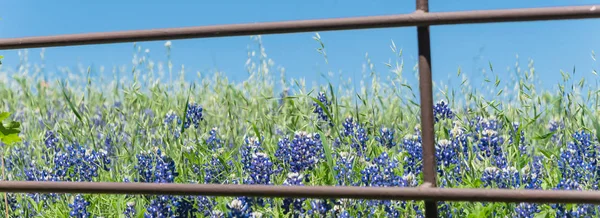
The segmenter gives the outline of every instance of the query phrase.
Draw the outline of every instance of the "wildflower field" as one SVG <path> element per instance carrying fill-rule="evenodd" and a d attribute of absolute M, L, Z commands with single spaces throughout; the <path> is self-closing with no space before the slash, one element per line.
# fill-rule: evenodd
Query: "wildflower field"
<path fill-rule="evenodd" d="M 13 73 L 0 68 L 4 77 L 0 85 L 3 109 L 11 113 L 10 119 L 21 123 L 21 142 L 2 148 L 6 181 L 63 181 L 244 184 L 415 187 L 422 183 L 422 151 L 419 122 L 418 88 L 403 78 L 406 68 L 401 60 L 378 73 L 366 73 L 360 86 L 325 83 L 310 87 L 304 80 L 295 78 L 275 79 L 275 71 L 263 51 L 249 55 L 248 65 L 249 78 L 242 82 L 231 82 L 222 74 L 210 73 L 190 82 L 172 68 L 171 60 L 163 64 L 151 61 L 140 47 L 131 68 L 124 72 L 104 73 L 102 78 L 93 78 L 87 70 L 52 79 L 42 77 L 43 69 L 25 63 Z M 476 188 L 597 190 L 600 182 L 600 144 L 598 140 L 598 83 L 573 79 L 573 72 L 563 72 L 564 81 L 545 91 L 537 86 L 533 64 L 512 73 L 512 78 L 492 74 L 482 88 L 471 87 L 468 77 L 458 72 L 459 86 L 447 88 L 439 84 L 434 85 L 438 182 L 441 187 Z M 0 211 L 17 217 L 423 217 L 423 202 L 337 199 L 298 199 L 233 197 L 60 194 L 10 194 L 1 196 Z M 439 202 L 439 212 L 441 217 L 597 217 L 600 207 L 592 205 L 512 203 Z M 106 79 L 118 75 L 128 75 L 127 79 Z M 175 74 L 173 82 L 166 78 Z M 392 46 L 394 54 L 401 53 Z"/>

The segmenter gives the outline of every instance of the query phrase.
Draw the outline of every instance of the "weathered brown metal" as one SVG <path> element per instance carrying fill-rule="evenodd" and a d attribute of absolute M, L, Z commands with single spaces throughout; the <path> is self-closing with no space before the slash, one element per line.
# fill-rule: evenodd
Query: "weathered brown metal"
<path fill-rule="evenodd" d="M 425 183 L 432 187 L 436 187 L 436 180 L 437 168 L 435 152 L 434 125 L 433 117 L 432 82 L 431 62 L 430 35 L 429 27 L 427 24 L 423 26 L 417 26 L 417 33 L 419 61 L 418 63 L 419 71 L 420 104 L 421 112 L 421 125 L 422 145 L 423 167 L 423 178 Z M 431 200 L 423 202 L 425 203 L 425 216 L 428 218 L 438 218 L 437 203 L 438 202 Z M 429 7 L 428 0 L 416 0 L 416 12 L 419 13 L 425 14 L 429 13 Z"/>
<path fill-rule="evenodd" d="M 318 31 L 346 30 L 357 29 L 436 25 L 479 23 L 548 20 L 576 19 L 589 18 L 600 18 L 600 5 L 557 7 L 501 10 L 488 10 L 453 12 L 419 13 L 396 15 L 343 18 L 324 19 L 293 21 L 257 23 L 222 25 L 144 30 L 113 32 L 107 32 L 35 37 L 0 39 L 0 50 L 30 48 L 115 43 L 145 41 L 235 36 L 262 34 L 273 34 Z"/>
<path fill-rule="evenodd" d="M 531 190 L 467 189 L 418 187 L 414 188 L 382 187 L 356 187 L 334 186 L 284 186 L 262 185 L 232 185 L 198 184 L 150 183 L 118 183 L 96 182 L 45 182 L 23 181 L 2 181 L 0 185 L 0 192 L 25 193 L 81 193 L 114 194 L 166 195 L 192 195 L 215 196 L 238 196 L 271 197 L 312 198 L 336 198 L 359 199 L 401 200 L 450 201 L 513 202 L 558 203 L 579 203 L 600 204 L 600 191 Z"/>

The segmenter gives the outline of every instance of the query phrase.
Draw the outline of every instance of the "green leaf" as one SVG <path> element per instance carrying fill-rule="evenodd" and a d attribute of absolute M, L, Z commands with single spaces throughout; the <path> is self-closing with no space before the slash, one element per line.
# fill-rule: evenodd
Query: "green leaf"
<path fill-rule="evenodd" d="M 314 97 L 310 97 L 313 101 L 321 107 L 326 114 L 329 119 L 329 120 L 333 121 L 333 116 L 332 118 L 331 112 L 330 112 L 328 107 L 324 107 L 326 106 L 320 101 L 316 98 Z"/>
<path fill-rule="evenodd" d="M 534 215 L 534 218 L 542 218 L 549 217 L 548 211 L 543 211 Z"/>
<path fill-rule="evenodd" d="M 550 151 L 543 149 L 542 150 L 541 148 L 537 150 L 542 153 L 546 158 L 550 159 L 552 157 L 552 153 L 551 155 Z"/>
<path fill-rule="evenodd" d="M 252 126 L 252 128 L 254 132 L 255 133 L 257 138 L 262 145 L 263 141 L 262 143 L 262 137 L 257 127 L 253 122 L 249 122 Z"/>
<path fill-rule="evenodd" d="M 18 135 L 20 132 L 20 123 L 18 122 L 12 121 L 8 123 L 2 123 L 1 121 L 4 120 L 10 116 L 10 113 L 6 112 L 1 112 L 3 113 L 0 113 L 0 139 L 4 144 L 9 145 L 21 141 L 21 139 Z"/>
<path fill-rule="evenodd" d="M 14 143 L 20 142 L 21 140 L 22 139 L 18 136 L 18 132 L 17 134 L 6 135 L 1 137 L 1 141 L 5 144 L 8 145 L 12 145 Z"/>
<path fill-rule="evenodd" d="M 62 92 L 63 96 L 67 102 L 68 105 L 72 111 L 78 119 L 79 121 L 83 123 L 83 120 L 80 114 L 77 110 L 76 108 L 69 97 L 68 96 L 66 92 L 66 85 L 59 81 L 59 83 L 62 87 Z"/>
<path fill-rule="evenodd" d="M 542 135 L 535 136 L 534 139 L 539 140 L 547 139 L 547 138 L 551 137 L 554 133 L 555 132 L 552 132 Z"/>
<path fill-rule="evenodd" d="M 0 122 L 4 120 L 10 116 L 10 113 L 8 112 L 3 112 L 1 113 L 0 114 Z"/>

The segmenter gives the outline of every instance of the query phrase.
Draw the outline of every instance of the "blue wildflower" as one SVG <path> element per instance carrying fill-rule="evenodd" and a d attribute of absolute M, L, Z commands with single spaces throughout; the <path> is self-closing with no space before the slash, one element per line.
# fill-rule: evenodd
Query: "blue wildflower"
<path fill-rule="evenodd" d="M 307 214 L 313 217 L 316 216 L 321 217 L 325 217 L 332 209 L 331 203 L 330 205 L 327 201 L 328 200 L 320 199 L 315 199 L 310 202 L 311 207 L 307 212 Z"/>
<path fill-rule="evenodd" d="M 197 207 L 199 212 L 205 217 L 213 216 L 215 215 L 219 215 L 219 213 L 215 213 L 213 210 L 213 209 L 217 204 L 217 202 L 208 197 L 204 196 L 198 196 L 196 200 L 197 200 Z"/>
<path fill-rule="evenodd" d="M 422 167 L 422 146 L 421 137 L 418 135 L 409 135 L 404 138 L 402 143 L 401 148 L 406 154 L 404 157 L 403 166 L 405 174 L 411 173 L 417 175 L 421 173 Z"/>
<path fill-rule="evenodd" d="M 181 120 L 175 113 L 171 111 L 165 115 L 164 121 L 163 121 L 165 125 L 166 125 L 168 129 L 175 137 L 175 138 L 179 138 L 180 136 L 180 126 L 182 121 Z"/>
<path fill-rule="evenodd" d="M 172 196 L 159 196 L 151 200 L 150 204 L 146 206 L 146 211 L 144 214 L 144 218 L 174 218 L 176 217 L 172 207 L 171 208 L 171 204 L 173 200 Z"/>
<path fill-rule="evenodd" d="M 227 205 L 227 209 L 229 210 L 227 216 L 233 218 L 248 218 L 252 212 L 252 209 L 250 208 L 248 203 L 242 198 L 237 198 L 233 200 L 228 204 Z"/>
<path fill-rule="evenodd" d="M 84 199 L 82 195 L 76 195 L 73 202 L 69 204 L 69 208 L 71 208 L 70 216 L 73 217 L 81 218 L 85 218 L 90 217 L 90 213 L 86 210 L 88 205 L 89 207 L 90 203 Z"/>
<path fill-rule="evenodd" d="M 355 122 L 352 116 L 348 116 L 345 120 L 343 124 L 344 129 L 342 130 L 340 134 L 343 138 L 337 138 L 333 145 L 338 148 L 342 143 L 344 139 L 349 139 L 350 147 L 354 149 L 358 156 L 363 156 L 366 150 L 366 142 L 370 139 L 366 131 L 362 126 Z"/>
<path fill-rule="evenodd" d="M 455 116 L 454 115 L 452 111 L 449 107 L 449 106 L 446 102 L 442 100 L 434 105 L 434 110 L 433 110 L 435 122 L 439 122 L 439 120 L 450 119 L 451 119 Z"/>
<path fill-rule="evenodd" d="M 249 174 L 249 178 L 245 180 L 245 184 L 260 184 L 264 185 L 271 184 L 271 175 L 274 174 L 273 165 L 269 157 L 264 153 L 258 152 L 253 154 L 249 166 L 244 170 Z"/>
<path fill-rule="evenodd" d="M 212 151 L 215 151 L 223 147 L 223 144 L 222 140 L 218 137 L 217 132 L 219 130 L 215 127 L 210 130 L 208 139 L 206 141 L 207 146 L 208 144 L 208 149 Z"/>
<path fill-rule="evenodd" d="M 394 133 L 395 133 L 393 129 L 389 129 L 384 127 L 380 129 L 380 136 L 376 137 L 376 139 L 379 143 L 380 145 L 384 147 L 391 148 L 396 146 L 396 142 L 394 140 Z"/>
<path fill-rule="evenodd" d="M 57 149 L 57 145 L 59 141 L 58 137 L 51 131 L 47 131 L 45 134 L 44 140 L 44 144 L 45 144 L 47 148 L 54 150 Z"/>
<path fill-rule="evenodd" d="M 199 127 L 199 122 L 203 120 L 203 108 L 197 104 L 195 103 L 190 103 L 192 104 L 188 104 L 186 114 L 186 119 L 184 123 L 184 128 L 188 128 L 193 124 L 196 129 Z"/>
<path fill-rule="evenodd" d="M 319 134 L 309 134 L 305 132 L 297 132 L 292 140 L 290 140 L 286 137 L 282 139 L 278 142 L 278 148 L 275 155 L 277 158 L 283 161 L 283 163 L 290 166 L 290 171 L 298 173 L 307 170 L 313 169 L 319 162 L 325 158 L 324 150 L 321 139 Z"/>
<path fill-rule="evenodd" d="M 354 163 L 354 157 L 345 152 L 341 152 L 336 156 L 338 157 L 336 166 L 334 166 L 334 170 L 337 172 L 336 177 L 337 182 L 338 180 L 338 185 L 345 186 L 350 186 L 355 184 L 354 181 L 353 169 Z"/>
<path fill-rule="evenodd" d="M 283 204 L 282 206 L 284 214 L 287 214 L 291 212 L 294 216 L 298 216 L 304 213 L 305 213 L 305 211 L 302 206 L 305 200 L 304 198 L 295 198 L 297 199 L 290 198 L 286 198 L 283 200 Z M 303 181 L 303 175 L 296 173 L 289 173 L 287 179 L 285 180 L 283 185 L 288 186 L 303 186 L 302 179 Z"/>
<path fill-rule="evenodd" d="M 333 124 L 331 120 L 329 120 L 329 118 L 326 113 L 325 110 L 329 110 L 329 106 L 331 105 L 331 102 L 328 101 L 326 96 L 324 92 L 319 92 L 317 98 L 318 101 L 322 103 L 325 108 L 321 107 L 318 103 L 314 102 L 313 105 L 315 107 L 313 111 L 313 113 L 315 113 L 317 114 L 319 119 L 323 121 L 328 122 L 330 126 L 333 126 Z"/>
<path fill-rule="evenodd" d="M 173 197 L 173 205 L 176 209 L 175 210 L 175 217 L 190 217 L 194 215 L 194 214 L 197 210 L 194 206 L 194 198 L 189 196 L 180 196 L 178 197 Z"/>
<path fill-rule="evenodd" d="M 462 180 L 462 175 L 461 170 L 463 167 L 461 162 L 462 149 L 457 142 L 443 139 L 437 142 L 436 147 L 436 156 L 438 168 L 438 173 L 442 181 L 441 183 L 442 187 L 446 186 L 450 183 L 454 185 L 458 185 Z"/>
<path fill-rule="evenodd" d="M 163 154 L 160 149 L 156 149 L 156 153 L 148 152 L 143 152 L 140 154 L 136 155 L 138 163 L 134 168 L 138 170 L 139 179 L 135 180 L 141 182 L 158 183 L 172 183 L 177 175 L 178 177 L 178 172 L 176 171 L 175 162 L 169 157 Z"/>
<path fill-rule="evenodd" d="M 135 202 L 127 202 L 126 204 L 126 208 L 124 212 L 122 213 L 124 214 L 126 218 L 131 218 L 135 217 L 136 213 L 135 204 Z"/>

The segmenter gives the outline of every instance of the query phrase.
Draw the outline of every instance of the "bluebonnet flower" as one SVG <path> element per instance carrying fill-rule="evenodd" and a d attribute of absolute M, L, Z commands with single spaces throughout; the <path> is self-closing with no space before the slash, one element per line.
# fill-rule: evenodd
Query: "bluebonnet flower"
<path fill-rule="evenodd" d="M 195 128 L 199 128 L 199 122 L 203 120 L 203 109 L 202 107 L 195 103 L 190 103 L 192 104 L 188 104 L 187 109 L 186 115 L 186 119 L 184 123 L 184 128 L 188 128 L 193 124 Z"/>
<path fill-rule="evenodd" d="M 554 132 L 552 136 L 552 141 L 556 143 L 558 143 L 560 142 L 560 138 L 562 134 L 559 132 L 562 131 L 565 127 L 565 125 L 563 121 L 556 118 L 553 119 L 548 122 L 547 127 L 547 129 L 552 132 Z"/>
<path fill-rule="evenodd" d="M 218 137 L 217 133 L 218 129 L 215 127 L 210 130 L 208 139 L 206 141 L 207 146 L 208 144 L 208 149 L 214 151 L 215 151 L 223 147 L 223 143 L 221 139 Z"/>
<path fill-rule="evenodd" d="M 173 197 L 173 200 L 170 200 L 173 202 L 173 206 L 176 208 L 174 213 L 175 217 L 190 217 L 197 211 L 195 207 L 194 206 L 194 198 L 189 196 L 180 196 L 178 197 Z"/>
<path fill-rule="evenodd" d="M 366 131 L 362 126 L 355 122 L 352 116 L 348 116 L 345 120 L 343 124 L 342 124 L 344 128 L 341 132 L 342 139 L 337 138 L 333 146 L 338 147 L 345 141 L 341 141 L 345 139 L 350 139 L 350 147 L 354 149 L 359 156 L 363 156 L 363 155 L 366 150 L 366 142 L 370 139 Z"/>
<path fill-rule="evenodd" d="M 78 144 L 68 145 L 64 150 L 56 152 L 53 159 L 54 163 L 53 176 L 59 181 L 92 181 L 93 177 L 98 177 L 98 167 L 101 166 L 106 171 L 110 170 L 110 166 L 111 161 L 104 150 L 99 152 L 93 150 L 87 149 Z"/>
<path fill-rule="evenodd" d="M 273 164 L 270 159 L 265 153 L 259 152 L 252 154 L 252 158 L 249 167 L 245 169 L 249 176 L 249 178 L 245 180 L 245 184 L 259 184 L 266 185 L 271 184 L 271 176 L 274 172 L 273 168 Z"/>
<path fill-rule="evenodd" d="M 217 154 L 213 155 L 209 162 L 204 164 L 203 166 L 204 174 L 204 182 L 208 184 L 218 184 L 222 183 L 225 179 L 225 175 L 224 173 L 226 169 L 225 165 L 223 164 L 217 156 Z M 229 164 L 233 164 L 233 163 L 230 159 Z"/>
<path fill-rule="evenodd" d="M 324 106 L 326 108 L 322 108 L 318 103 L 314 102 L 313 105 L 315 107 L 313 111 L 313 113 L 315 113 L 317 114 L 319 119 L 323 121 L 328 122 L 330 126 L 333 126 L 333 123 L 329 119 L 325 111 L 326 110 L 328 110 L 330 105 L 331 105 L 331 102 L 328 101 L 326 96 L 324 92 L 319 92 L 317 98 Z"/>
<path fill-rule="evenodd" d="M 286 137 L 279 140 L 278 144 L 278 148 L 275 155 L 278 159 L 282 160 L 284 164 L 289 165 L 291 172 L 300 172 L 313 169 L 319 161 L 325 158 L 322 142 L 319 134 L 309 134 L 305 132 L 297 132 L 292 140 L 290 140 Z"/>
<path fill-rule="evenodd" d="M 346 137 L 354 135 L 354 130 L 357 125 L 354 121 L 352 117 L 353 116 L 348 116 L 345 120 L 343 124 L 342 124 L 344 128 L 342 133 L 343 134 L 341 135 Z"/>
<path fill-rule="evenodd" d="M 228 204 L 227 205 L 227 209 L 229 210 L 227 216 L 233 218 L 248 218 L 252 212 L 252 210 L 249 206 L 249 204 L 243 199 L 245 198 L 237 198 L 233 200 Z"/>
<path fill-rule="evenodd" d="M 268 155 L 264 153 L 260 152 L 251 153 L 249 159 L 250 159 L 248 164 L 244 166 L 244 172 L 247 176 L 244 180 L 244 184 L 256 185 L 272 185 L 271 176 L 279 171 L 274 169 L 273 164 Z M 245 202 L 251 205 L 258 204 L 256 205 L 264 206 L 265 202 L 265 199 L 261 198 L 244 197 L 244 202 Z"/>
<path fill-rule="evenodd" d="M 518 188 L 520 185 L 521 179 L 519 171 L 513 167 L 507 167 L 502 169 L 495 167 L 486 167 L 483 174 L 480 180 L 484 183 L 484 187 L 495 187 L 503 189 L 512 188 Z"/>
<path fill-rule="evenodd" d="M 0 198 L 0 211 L 4 211 L 7 210 L 5 203 L 6 201 L 8 204 L 9 212 L 12 212 L 12 214 L 17 214 L 17 210 L 21 208 L 22 209 L 20 204 L 18 203 L 16 198 L 14 194 L 10 193 L 11 194 L 2 195 Z M 7 197 L 7 199 L 5 202 L 5 197 Z"/>
<path fill-rule="evenodd" d="M 28 167 L 24 168 L 25 174 L 25 180 L 28 181 L 60 181 L 50 170 L 44 169 L 39 169 L 39 167 L 35 166 L 33 162 L 30 162 Z M 57 199 L 58 195 L 55 193 L 44 194 L 38 193 L 29 193 L 28 196 L 33 199 L 37 203 L 41 203 L 45 206 L 53 202 Z"/>
<path fill-rule="evenodd" d="M 525 189 L 541 189 L 542 181 L 542 169 L 544 169 L 541 156 L 535 156 L 532 161 L 527 164 L 522 170 L 522 180 L 521 182 Z"/>
<path fill-rule="evenodd" d="M 204 217 L 217 218 L 221 218 L 225 217 L 225 213 L 219 210 L 214 210 L 210 212 L 210 216 L 206 216 Z"/>
<path fill-rule="evenodd" d="M 146 211 L 144 214 L 144 218 L 175 218 L 175 212 L 171 206 L 172 200 L 173 202 L 173 197 L 171 196 L 159 196 L 151 200 L 150 204 L 146 206 Z"/>
<path fill-rule="evenodd" d="M 536 204 L 526 203 L 521 203 L 516 207 L 515 211 L 516 213 L 516 217 L 521 218 L 534 218 L 537 213 L 541 212 L 541 211 Z"/>
<path fill-rule="evenodd" d="M 340 218 L 350 218 L 350 215 L 348 211 L 344 210 L 338 214 L 336 215 Z"/>
<path fill-rule="evenodd" d="M 542 181 L 542 171 L 543 167 L 542 162 L 542 157 L 538 156 L 534 156 L 532 161 L 521 170 L 521 185 L 526 189 L 541 189 Z M 517 217 L 528 218 L 534 218 L 535 214 L 540 212 L 539 205 L 536 203 L 520 203 L 515 210 Z"/>
<path fill-rule="evenodd" d="M 527 144 L 525 141 L 525 134 L 523 130 L 522 130 L 518 133 L 517 132 L 520 126 L 521 125 L 517 122 L 514 122 L 512 126 L 512 130 L 509 139 L 509 143 L 513 143 L 517 140 L 514 138 L 518 136 L 516 135 L 519 134 L 519 145 L 518 143 L 519 149 L 520 151 L 525 154 L 529 154 L 527 151 Z"/>
<path fill-rule="evenodd" d="M 165 115 L 164 122 L 163 120 L 164 123 L 167 127 L 169 131 L 173 134 L 175 138 L 179 138 L 180 136 L 180 127 L 182 120 L 172 111 Z"/>
<path fill-rule="evenodd" d="M 442 181 L 441 183 L 442 187 L 446 186 L 450 183 L 456 185 L 462 181 L 462 177 L 461 170 L 463 168 L 461 162 L 461 155 L 462 149 L 457 142 L 443 139 L 437 142 L 436 147 L 436 156 L 438 168 L 438 173 Z"/>
<path fill-rule="evenodd" d="M 156 153 L 148 152 L 143 152 L 140 154 L 136 155 L 138 164 L 134 168 L 138 170 L 139 179 L 135 180 L 141 182 L 158 183 L 172 183 L 177 175 L 178 177 L 178 172 L 176 171 L 175 162 L 169 157 L 163 154 L 160 149 L 156 149 Z"/>
<path fill-rule="evenodd" d="M 243 165 L 244 169 L 249 169 L 251 164 L 252 156 L 254 154 L 258 152 L 262 152 L 263 150 L 261 143 L 256 137 L 246 137 L 242 146 L 240 154 L 241 156 L 241 161 Z"/>
<path fill-rule="evenodd" d="M 354 162 L 354 156 L 350 156 L 348 153 L 344 152 L 339 152 L 341 153 L 337 154 L 338 157 L 336 166 L 334 166 L 334 170 L 337 172 L 336 177 L 337 182 L 338 180 L 338 185 L 344 186 L 348 186 L 355 185 L 354 180 L 353 170 Z"/>
<path fill-rule="evenodd" d="M 196 200 L 197 200 L 197 205 L 198 211 L 202 213 L 204 217 L 214 216 L 215 215 L 219 215 L 219 214 L 214 212 L 213 210 L 214 208 L 217 204 L 217 202 L 208 197 L 204 196 L 198 196 Z"/>
<path fill-rule="evenodd" d="M 332 210 L 332 206 L 324 199 L 315 199 L 310 202 L 311 207 L 307 212 L 308 215 L 312 217 L 324 217 Z"/>
<path fill-rule="evenodd" d="M 71 208 L 70 216 L 73 217 L 81 218 L 85 218 L 90 217 L 90 213 L 87 211 L 87 207 L 90 203 L 84 199 L 82 195 L 76 195 L 73 202 L 69 204 L 69 208 Z"/>
<path fill-rule="evenodd" d="M 556 217 L 593 217 L 590 215 L 596 215 L 595 209 L 593 205 L 584 204 L 575 206 L 571 210 L 567 209 L 566 204 L 551 204 L 551 207 L 556 210 Z M 554 190 L 583 190 L 582 185 L 575 180 L 567 179 L 563 178 Z"/>
<path fill-rule="evenodd" d="M 450 119 L 454 118 L 454 114 L 447 103 L 446 102 L 442 100 L 434 105 L 434 110 L 433 110 L 435 122 L 439 122 L 439 120 Z"/>
<path fill-rule="evenodd" d="M 400 181 L 400 187 L 414 187 L 418 186 L 419 182 L 415 174 L 414 174 L 410 172 L 409 173 L 405 173 L 404 177 L 403 175 Z"/>
<path fill-rule="evenodd" d="M 394 140 L 394 135 L 395 131 L 393 129 L 389 129 L 384 127 L 380 129 L 380 136 L 376 137 L 376 139 L 382 147 L 383 146 L 389 148 L 395 147 L 396 146 L 396 142 Z"/>
<path fill-rule="evenodd" d="M 417 175 L 421 173 L 422 167 L 422 146 L 421 137 L 418 135 L 407 135 L 404 139 L 402 143 L 401 148 L 405 154 L 403 164 L 405 174 L 411 173 Z"/>
<path fill-rule="evenodd" d="M 561 157 L 558 162 L 559 170 L 561 171 L 562 177 L 555 190 L 583 190 L 586 184 L 591 185 L 594 190 L 598 189 L 597 145 L 592 140 L 592 136 L 584 131 L 577 131 L 572 136 L 574 140 L 567 143 L 567 149 L 561 149 Z M 570 210 L 567 209 L 565 204 L 554 204 L 550 205 L 557 211 L 557 217 L 589 217 L 596 216 L 596 208 L 594 205 L 584 204 L 578 205 Z"/>
<path fill-rule="evenodd" d="M 291 210 L 293 216 L 299 216 L 305 212 L 305 211 L 302 207 L 305 200 L 304 198 L 295 198 L 297 199 L 289 198 L 285 198 L 283 201 L 283 206 L 282 204 L 283 212 L 284 214 L 288 214 Z M 303 181 L 303 175 L 296 173 L 289 173 L 287 178 L 284 182 L 283 185 L 288 186 L 303 186 L 302 179 Z"/>
<path fill-rule="evenodd" d="M 579 183 L 584 183 L 592 180 L 596 186 L 598 181 L 593 181 L 593 176 L 598 173 L 597 160 L 597 146 L 592 140 L 590 134 L 583 131 L 579 131 L 574 133 L 572 136 L 574 140 L 567 143 L 567 149 L 561 149 L 560 158 L 558 162 L 558 167 L 562 174 L 562 179 L 572 179 Z"/>
<path fill-rule="evenodd" d="M 507 161 L 504 153 L 502 149 L 502 145 L 504 142 L 504 138 L 499 135 L 498 131 L 499 125 L 495 119 L 482 119 L 476 127 L 477 131 L 480 133 L 476 135 L 476 140 L 479 142 L 474 146 L 474 150 L 478 152 L 477 156 L 479 160 L 483 160 L 485 158 L 492 158 L 494 165 L 499 168 L 503 168 L 507 166 Z"/>
<path fill-rule="evenodd" d="M 47 148 L 54 150 L 57 149 L 57 145 L 59 141 L 58 137 L 51 131 L 47 131 L 45 134 L 44 140 L 44 144 L 45 144 Z"/>
<path fill-rule="evenodd" d="M 124 212 L 122 213 L 124 214 L 126 218 L 131 218 L 135 217 L 136 213 L 135 204 L 135 202 L 127 202 L 126 204 L 126 208 Z"/>
<path fill-rule="evenodd" d="M 114 155 L 116 151 L 113 140 L 108 136 L 106 136 L 104 140 L 104 148 L 107 153 L 108 156 L 112 156 Z"/>
<path fill-rule="evenodd" d="M 384 152 L 370 162 L 368 162 L 366 167 L 361 171 L 362 177 L 362 184 L 366 186 L 382 187 L 403 186 L 413 186 L 416 181 L 411 177 L 402 177 L 395 174 L 394 170 L 398 168 L 399 162 L 394 158 L 390 158 L 386 152 Z M 388 200 L 368 200 L 365 205 L 367 206 L 368 211 L 362 211 L 372 215 L 379 206 L 383 206 L 389 217 L 394 217 L 399 212 L 393 204 L 396 202 Z"/>
<path fill-rule="evenodd" d="M 399 165 L 399 162 L 395 159 L 390 159 L 387 153 L 383 152 L 371 162 L 369 162 L 366 168 L 361 171 L 362 179 L 363 184 L 367 186 L 381 187 L 398 186 L 399 184 L 400 177 L 395 174 L 394 171 Z"/>

